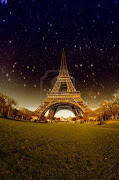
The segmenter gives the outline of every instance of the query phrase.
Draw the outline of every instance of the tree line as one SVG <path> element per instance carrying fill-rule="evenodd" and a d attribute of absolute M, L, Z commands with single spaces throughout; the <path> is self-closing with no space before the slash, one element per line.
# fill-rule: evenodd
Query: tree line
<path fill-rule="evenodd" d="M 91 110 L 86 113 L 85 114 L 82 120 L 86 122 L 87 121 L 95 121 L 95 120 L 100 122 L 100 124 L 102 124 L 108 120 L 113 119 L 119 119 L 119 90 L 113 95 L 112 100 L 109 101 L 105 100 L 101 102 L 100 106 L 96 110 L 92 111 Z M 0 92 L 0 117 L 8 118 L 12 119 L 21 120 L 31 120 L 32 118 L 32 111 L 29 110 L 25 108 L 19 108 L 18 110 L 18 102 L 11 98 Z"/>
<path fill-rule="evenodd" d="M 18 102 L 11 98 L 1 92 L 0 93 L 0 117 L 8 118 L 12 119 L 23 120 L 29 120 L 31 119 L 31 115 L 32 111 L 27 110 L 29 109 L 23 108 L 19 108 L 18 110 Z"/>
<path fill-rule="evenodd" d="M 92 117 L 92 120 L 94 116 L 95 120 L 100 121 L 100 124 L 102 124 L 106 122 L 108 120 L 112 120 L 110 119 L 114 120 L 118 119 L 119 121 L 119 90 L 113 95 L 112 100 L 108 101 L 107 100 L 103 100 L 100 104 L 99 108 L 95 109 L 97 110 L 87 112 L 85 115 L 84 120 L 88 120 L 87 121 L 91 118 L 89 117 Z"/>

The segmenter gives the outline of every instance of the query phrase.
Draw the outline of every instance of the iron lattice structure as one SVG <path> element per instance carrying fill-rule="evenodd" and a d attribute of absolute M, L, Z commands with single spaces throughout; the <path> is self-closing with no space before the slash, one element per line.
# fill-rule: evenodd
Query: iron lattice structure
<path fill-rule="evenodd" d="M 39 119 L 43 119 L 44 116 L 47 111 L 49 110 L 48 118 L 53 119 L 53 116 L 54 118 L 56 112 L 58 111 L 60 105 L 60 109 L 62 109 L 64 107 L 70 107 L 74 113 L 77 119 L 78 117 L 78 120 L 80 116 L 89 110 L 88 106 L 84 104 L 84 103 L 80 95 L 80 92 L 76 91 L 76 90 L 73 84 L 67 68 L 66 58 L 64 50 L 63 50 L 62 54 L 61 63 L 59 74 L 57 78 L 56 82 L 51 92 L 47 93 L 47 96 L 42 105 L 37 108 L 34 112 L 34 116 L 35 115 L 39 117 Z"/>

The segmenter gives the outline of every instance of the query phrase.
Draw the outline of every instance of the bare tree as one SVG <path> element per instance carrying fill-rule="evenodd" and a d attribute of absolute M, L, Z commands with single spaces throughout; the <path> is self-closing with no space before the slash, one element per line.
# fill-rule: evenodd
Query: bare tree
<path fill-rule="evenodd" d="M 25 108 L 20 108 L 20 112 L 22 117 L 22 120 L 27 120 L 31 118 L 31 113 L 33 112 Z"/>
<path fill-rule="evenodd" d="M 4 116 L 4 112 L 6 104 L 5 98 L 3 94 L 3 93 L 0 92 L 0 112 L 1 116 Z"/>
<path fill-rule="evenodd" d="M 7 96 L 0 92 L 0 108 L 1 116 L 5 117 L 9 117 L 12 116 L 12 112 L 16 107 L 18 103 L 13 99 Z"/>

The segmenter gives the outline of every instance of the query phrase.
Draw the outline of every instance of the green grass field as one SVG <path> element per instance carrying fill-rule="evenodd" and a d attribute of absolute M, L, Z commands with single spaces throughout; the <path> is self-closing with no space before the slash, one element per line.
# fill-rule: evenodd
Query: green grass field
<path fill-rule="evenodd" d="M 44 124 L 25 122 L 21 122 L 3 119 L 0 119 L 0 180 L 20 180 L 24 179 L 45 180 L 118 180 L 119 178 L 119 123 L 114 123 L 102 125 L 102 126 L 90 124 Z"/>

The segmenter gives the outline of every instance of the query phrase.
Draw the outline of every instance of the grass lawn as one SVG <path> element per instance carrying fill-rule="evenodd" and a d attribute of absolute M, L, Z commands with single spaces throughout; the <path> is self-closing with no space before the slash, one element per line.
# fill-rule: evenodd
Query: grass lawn
<path fill-rule="evenodd" d="M 45 180 L 118 180 L 119 178 L 119 123 L 113 123 L 102 125 L 102 126 L 90 124 L 43 124 L 27 122 L 21 122 L 3 119 L 0 119 L 0 180 L 20 180 L 24 179 Z"/>

